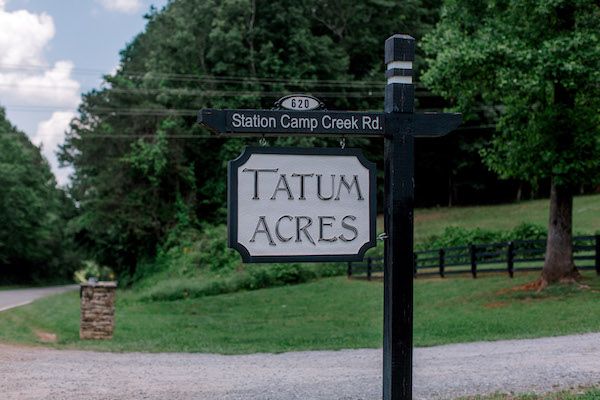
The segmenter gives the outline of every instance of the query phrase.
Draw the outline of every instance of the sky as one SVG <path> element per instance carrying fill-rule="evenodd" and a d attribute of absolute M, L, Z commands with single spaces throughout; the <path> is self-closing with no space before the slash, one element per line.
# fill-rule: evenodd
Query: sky
<path fill-rule="evenodd" d="M 119 53 L 145 26 L 144 16 L 152 5 L 161 9 L 168 0 L 0 0 L 0 105 L 6 108 L 8 119 L 18 128 L 26 133 L 35 144 L 41 146 L 43 154 L 48 160 L 59 184 L 63 186 L 68 184 L 69 168 L 59 168 L 56 153 L 71 119 L 75 116 L 82 94 L 101 85 L 102 75 L 112 73 L 119 65 Z"/>

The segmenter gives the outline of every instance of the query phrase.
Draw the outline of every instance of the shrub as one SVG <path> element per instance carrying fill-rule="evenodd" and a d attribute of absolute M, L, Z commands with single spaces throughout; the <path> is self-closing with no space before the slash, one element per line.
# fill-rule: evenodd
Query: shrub
<path fill-rule="evenodd" d="M 472 244 L 485 244 L 518 240 L 525 240 L 544 239 L 547 234 L 546 229 L 538 225 L 527 223 L 522 223 L 510 231 L 497 231 L 485 230 L 478 228 L 473 229 L 458 227 L 446 227 L 441 235 L 434 235 L 430 237 L 423 243 L 418 246 L 418 250 L 428 250 L 459 246 L 466 246 Z"/>
<path fill-rule="evenodd" d="M 195 242 L 191 250 L 197 253 L 197 260 L 199 268 L 206 267 L 215 272 L 225 272 L 232 271 L 238 267 L 241 263 L 241 258 L 234 250 L 227 248 L 227 227 L 223 225 L 214 226 L 208 225 L 203 227 L 203 231 L 199 241 Z"/>
<path fill-rule="evenodd" d="M 227 275 L 200 276 L 192 279 L 174 279 L 158 282 L 150 288 L 137 294 L 139 299 L 146 301 L 169 301 L 215 295 L 235 292 L 243 290 L 252 290 L 307 282 L 318 278 L 343 275 L 346 267 L 342 264 L 265 264 L 249 266 L 245 269 L 233 272 Z"/>
<path fill-rule="evenodd" d="M 83 283 L 87 282 L 91 278 L 95 279 L 98 281 L 111 281 L 115 279 L 115 274 L 112 269 L 106 266 L 99 266 L 96 262 L 92 261 L 83 261 L 83 269 L 77 270 L 74 274 L 74 280 L 79 283 Z"/>
<path fill-rule="evenodd" d="M 507 240 L 528 240 L 545 239 L 547 235 L 547 228 L 538 225 L 527 223 L 521 223 L 509 233 Z"/>
<path fill-rule="evenodd" d="M 241 264 L 241 257 L 234 251 L 227 248 L 226 227 L 222 225 L 218 226 L 205 225 L 201 230 L 193 228 L 187 228 L 183 229 L 176 227 L 170 233 L 165 241 L 158 249 L 155 258 L 141 260 L 138 264 L 132 281 L 142 286 L 155 283 L 153 281 L 157 276 L 163 277 L 192 277 L 202 271 L 210 271 L 218 274 L 225 275 L 237 269 Z"/>

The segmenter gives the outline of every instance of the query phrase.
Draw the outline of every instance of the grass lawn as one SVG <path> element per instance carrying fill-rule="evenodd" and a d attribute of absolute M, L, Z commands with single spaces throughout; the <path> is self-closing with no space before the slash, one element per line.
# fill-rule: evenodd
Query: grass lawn
<path fill-rule="evenodd" d="M 468 397 L 461 400 L 600 400 L 600 389 L 581 389 L 583 390 L 571 391 L 563 391 L 555 393 L 551 393 L 540 395 L 533 394 L 513 395 L 497 394 L 499 395 Z"/>
<path fill-rule="evenodd" d="M 380 347 L 382 340 L 382 283 L 348 279 L 340 277 L 323 279 L 311 283 L 177 301 L 144 303 L 135 300 L 132 294 L 122 291 L 118 293 L 116 332 L 112 341 L 82 341 L 78 339 L 79 313 L 78 293 L 61 294 L 37 301 L 30 305 L 0 313 L 0 341 L 39 344 L 38 335 L 55 334 L 58 340 L 50 346 L 115 351 L 143 351 L 154 352 L 171 351 L 227 353 L 280 352 L 296 350 Z M 600 331 L 600 277 L 586 272 L 585 282 L 591 289 L 581 289 L 571 285 L 554 287 L 540 294 L 509 289 L 537 278 L 537 273 L 519 275 L 512 280 L 503 275 L 489 275 L 478 278 L 416 279 L 415 284 L 415 346 L 428 346 L 446 343 L 515 338 L 525 338 Z"/>
<path fill-rule="evenodd" d="M 443 208 L 419 209 L 415 210 L 415 238 L 416 242 L 424 241 L 429 236 L 442 233 L 446 226 L 457 226 L 467 228 L 478 228 L 490 230 L 509 230 L 524 222 L 547 226 L 548 222 L 548 215 L 549 199 L 538 200 L 502 205 Z M 600 195 L 588 195 L 574 197 L 573 218 L 574 232 L 579 232 L 591 234 L 600 230 Z M 383 231 L 383 220 L 380 216 L 379 231 Z"/>

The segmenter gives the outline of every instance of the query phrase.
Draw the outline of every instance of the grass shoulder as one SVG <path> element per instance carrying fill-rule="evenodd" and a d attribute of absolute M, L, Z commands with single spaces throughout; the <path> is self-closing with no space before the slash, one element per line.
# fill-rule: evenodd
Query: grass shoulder
<path fill-rule="evenodd" d="M 600 389 L 591 389 L 582 389 L 541 394 L 522 394 L 518 395 L 498 394 L 487 396 L 479 396 L 462 398 L 458 400 L 600 400 Z"/>

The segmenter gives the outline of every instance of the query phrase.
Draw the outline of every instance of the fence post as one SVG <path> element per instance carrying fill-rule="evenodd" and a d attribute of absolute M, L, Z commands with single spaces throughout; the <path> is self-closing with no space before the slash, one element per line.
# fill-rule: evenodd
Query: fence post
<path fill-rule="evenodd" d="M 509 243 L 508 241 L 507 256 L 507 266 L 508 272 L 510 277 L 513 278 L 514 274 L 514 245 L 512 241 L 510 241 Z"/>
<path fill-rule="evenodd" d="M 595 235 L 595 267 L 597 275 L 600 275 L 600 234 L 596 234 L 598 235 Z"/>
<path fill-rule="evenodd" d="M 471 244 L 469 248 L 470 250 L 471 270 L 471 271 L 473 278 L 477 278 L 477 257 L 476 253 L 477 249 L 475 244 Z"/>
<path fill-rule="evenodd" d="M 347 264 L 347 276 L 349 279 L 352 275 L 352 264 L 353 263 L 349 262 Z"/>
<path fill-rule="evenodd" d="M 418 257 L 417 253 L 413 253 L 413 277 L 416 277 L 417 275 L 417 269 Z"/>
<path fill-rule="evenodd" d="M 439 273 L 440 277 L 444 278 L 445 260 L 445 251 L 444 249 L 440 249 L 439 252 Z"/>
<path fill-rule="evenodd" d="M 367 259 L 367 278 L 370 282 L 371 281 L 372 275 L 372 259 L 373 258 L 369 257 Z"/>

